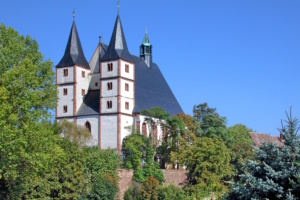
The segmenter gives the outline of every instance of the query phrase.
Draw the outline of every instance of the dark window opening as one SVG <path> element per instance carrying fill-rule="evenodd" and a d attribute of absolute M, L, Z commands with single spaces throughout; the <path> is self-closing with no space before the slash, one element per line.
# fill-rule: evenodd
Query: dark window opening
<path fill-rule="evenodd" d="M 85 124 L 85 128 L 89 130 L 90 133 L 91 131 L 91 124 L 87 121 Z"/>
<path fill-rule="evenodd" d="M 68 76 L 68 69 L 64 69 L 63 72 L 63 76 Z"/>
<path fill-rule="evenodd" d="M 107 108 L 110 109 L 112 108 L 112 101 L 107 101 Z"/>
<path fill-rule="evenodd" d="M 107 90 L 112 90 L 112 82 L 108 82 L 107 85 Z"/>
<path fill-rule="evenodd" d="M 67 105 L 64 105 L 63 108 L 63 112 L 66 113 L 67 111 Z"/>

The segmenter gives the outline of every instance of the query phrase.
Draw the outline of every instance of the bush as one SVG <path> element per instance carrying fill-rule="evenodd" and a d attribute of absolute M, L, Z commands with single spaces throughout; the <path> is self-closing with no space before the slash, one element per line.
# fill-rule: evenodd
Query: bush
<path fill-rule="evenodd" d="M 189 197 L 188 197 L 182 189 L 173 185 L 170 185 L 166 187 L 162 187 L 159 191 L 158 194 L 158 200 L 185 200 L 191 198 Z"/>
<path fill-rule="evenodd" d="M 93 183 L 92 190 L 88 196 L 87 194 L 87 198 L 89 199 L 110 200 L 115 199 L 115 197 L 118 191 L 119 190 L 117 181 L 112 176 L 108 175 L 97 175 L 95 178 L 95 182 Z"/>

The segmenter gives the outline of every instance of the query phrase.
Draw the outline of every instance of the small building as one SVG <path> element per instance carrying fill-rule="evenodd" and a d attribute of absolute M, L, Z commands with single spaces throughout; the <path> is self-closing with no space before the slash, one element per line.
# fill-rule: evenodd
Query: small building
<path fill-rule="evenodd" d="M 66 119 L 89 129 L 93 138 L 90 145 L 97 145 L 103 149 L 111 148 L 116 149 L 121 153 L 121 146 L 123 138 L 130 134 L 130 130 L 126 127 L 134 127 L 140 130 L 145 136 L 149 136 L 149 129 L 145 122 L 145 116 L 140 115 L 141 110 L 156 107 L 161 107 L 172 115 L 183 112 L 178 102 L 169 86 L 163 76 L 157 64 L 152 61 L 153 47 L 149 40 L 147 30 L 140 48 L 140 56 L 131 55 L 128 49 L 120 17 L 118 13 L 109 45 L 104 44 L 100 40 L 91 59 L 87 63 L 81 44 L 74 19 L 64 54 L 60 61 L 56 66 L 56 82 L 58 93 L 58 99 L 56 109 L 56 120 Z M 157 140 L 161 140 L 163 136 L 163 132 L 159 126 L 154 128 L 154 136 Z"/>
<path fill-rule="evenodd" d="M 250 136 L 253 142 L 253 145 L 259 147 L 264 143 L 273 143 L 277 145 L 279 147 L 283 147 L 284 145 L 284 141 L 283 136 L 284 135 L 280 134 L 280 137 L 274 136 L 268 135 L 270 134 L 260 133 L 256 133 L 250 132 Z"/>

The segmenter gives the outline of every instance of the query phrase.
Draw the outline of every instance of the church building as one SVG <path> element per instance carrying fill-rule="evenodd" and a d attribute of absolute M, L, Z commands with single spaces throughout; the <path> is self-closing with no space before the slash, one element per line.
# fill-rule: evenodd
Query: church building
<path fill-rule="evenodd" d="M 140 47 L 140 56 L 131 55 L 128 49 L 120 17 L 118 13 L 109 45 L 104 44 L 100 40 L 89 62 L 85 58 L 74 19 L 64 54 L 60 61 L 56 66 L 56 82 L 58 93 L 58 99 L 56 109 L 56 120 L 66 119 L 89 129 L 93 138 L 89 145 L 93 146 L 98 145 L 101 149 L 113 148 L 117 149 L 120 155 L 122 140 L 130 133 L 129 126 L 134 127 L 141 132 L 144 136 L 149 136 L 149 128 L 144 122 L 145 116 L 139 114 L 142 110 L 160 106 L 172 115 L 183 112 L 179 104 L 163 76 L 158 66 L 152 61 L 153 47 L 150 42 L 146 31 L 143 41 Z M 162 140 L 164 132 L 158 125 L 154 131 L 154 136 L 158 140 Z"/>

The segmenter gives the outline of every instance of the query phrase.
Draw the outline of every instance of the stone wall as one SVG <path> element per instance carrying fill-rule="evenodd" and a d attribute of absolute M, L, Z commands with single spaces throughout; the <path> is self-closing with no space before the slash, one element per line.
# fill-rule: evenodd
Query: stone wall
<path fill-rule="evenodd" d="M 165 183 L 162 185 L 167 186 L 173 183 L 173 185 L 181 187 L 187 181 L 186 178 L 186 170 L 181 169 L 179 170 L 169 169 L 171 170 L 162 170 L 163 173 L 165 178 Z M 120 169 L 118 172 L 119 178 L 120 178 L 119 183 L 120 192 L 119 193 L 119 199 L 122 200 L 125 192 L 130 186 L 132 184 L 133 170 Z"/>

